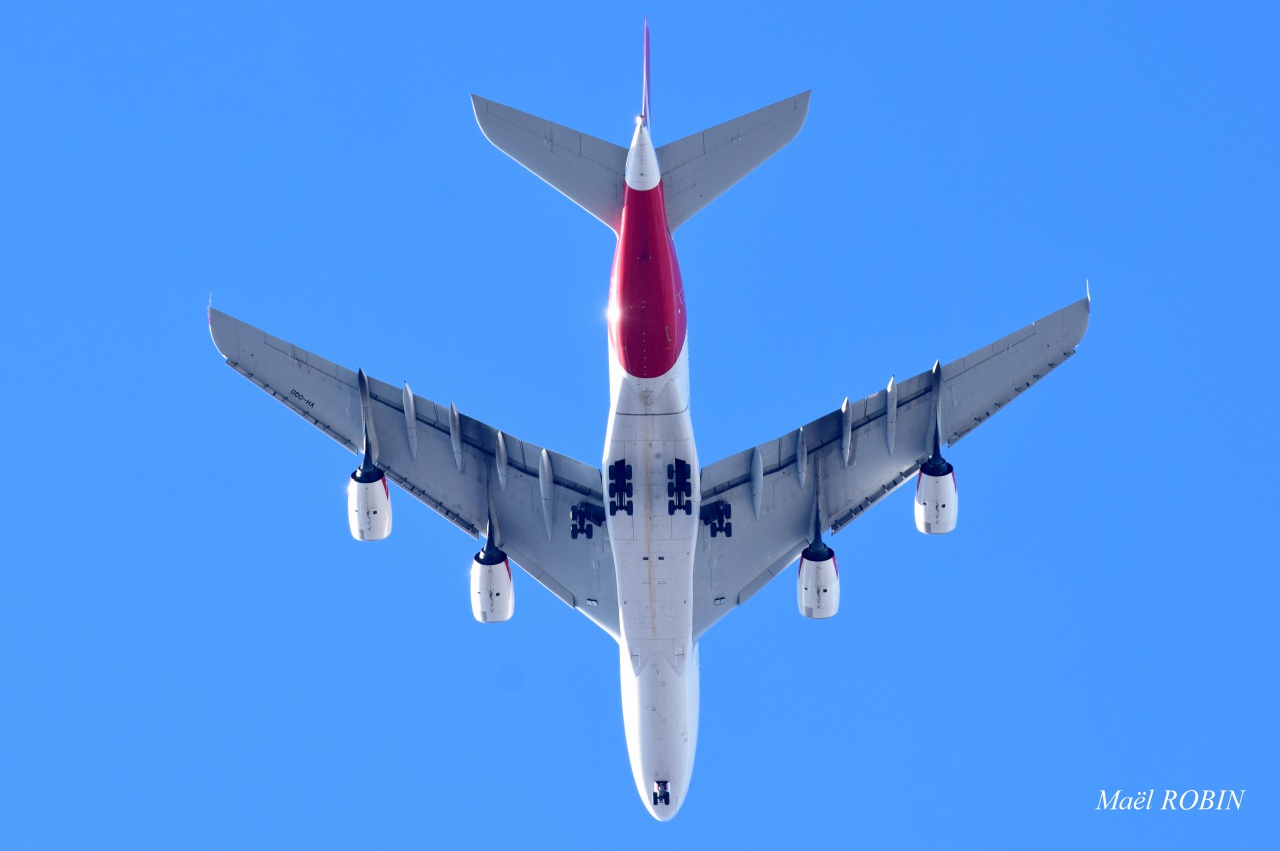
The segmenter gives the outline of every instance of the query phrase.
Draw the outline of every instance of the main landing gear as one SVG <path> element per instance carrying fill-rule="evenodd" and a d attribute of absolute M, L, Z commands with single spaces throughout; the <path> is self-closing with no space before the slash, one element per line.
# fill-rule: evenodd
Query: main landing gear
<path fill-rule="evenodd" d="M 614 516 L 620 511 L 624 511 L 628 515 L 633 515 L 633 500 L 632 468 L 624 459 L 620 459 L 608 467 L 609 482 L 608 489 L 609 502 L 608 507 L 609 515 Z"/>
<path fill-rule="evenodd" d="M 668 514 L 673 516 L 678 511 L 683 511 L 687 516 L 692 514 L 693 504 L 691 500 L 692 492 L 691 469 L 689 464 L 681 459 L 675 459 L 675 463 L 667 465 L 668 487 Z"/>
<path fill-rule="evenodd" d="M 669 781 L 654 781 L 654 790 L 652 794 L 652 802 L 656 807 L 659 803 L 670 806 L 670 800 Z"/>

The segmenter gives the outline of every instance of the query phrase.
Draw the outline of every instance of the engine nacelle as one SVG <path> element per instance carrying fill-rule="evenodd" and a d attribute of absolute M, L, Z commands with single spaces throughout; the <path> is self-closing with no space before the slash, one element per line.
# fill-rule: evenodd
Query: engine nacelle
<path fill-rule="evenodd" d="M 351 534 L 356 540 L 373 541 L 385 539 L 391 532 L 392 518 L 388 485 L 382 470 L 367 472 L 358 469 L 350 476 L 347 491 L 348 514 Z"/>
<path fill-rule="evenodd" d="M 509 560 L 502 550 L 482 551 L 473 558 L 470 575 L 471 603 L 473 615 L 478 622 L 485 623 L 505 622 L 512 616 L 514 608 L 514 591 Z"/>
<path fill-rule="evenodd" d="M 800 613 L 810 619 L 822 619 L 832 617 L 837 613 L 840 599 L 839 577 L 834 550 L 824 546 L 819 553 L 811 547 L 804 550 L 801 555 L 797 585 L 797 600 Z"/>
<path fill-rule="evenodd" d="M 923 534 L 944 534 L 955 530 L 958 516 L 958 495 L 953 467 L 944 461 L 937 465 L 932 459 L 921 468 L 917 483 L 914 512 L 916 527 Z"/>

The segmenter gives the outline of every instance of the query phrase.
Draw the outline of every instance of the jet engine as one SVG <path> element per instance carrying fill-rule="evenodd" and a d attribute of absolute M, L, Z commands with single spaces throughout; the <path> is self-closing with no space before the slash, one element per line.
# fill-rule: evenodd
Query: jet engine
<path fill-rule="evenodd" d="M 834 616 L 838 610 L 840 594 L 838 569 L 833 550 L 825 546 L 823 554 L 816 553 L 810 548 L 806 548 L 801 555 L 797 587 L 798 606 L 801 614 L 810 619 L 822 619 Z"/>
<path fill-rule="evenodd" d="M 923 534 L 944 534 L 953 531 L 957 525 L 958 511 L 958 495 L 953 466 L 935 454 L 921 467 L 917 482 L 914 511 L 916 527 Z"/>
<path fill-rule="evenodd" d="M 364 465 L 351 474 L 347 489 L 348 516 L 351 534 L 356 540 L 373 541 L 385 539 L 391 532 L 392 518 L 388 485 L 382 470 L 375 468 L 367 469 L 368 465 Z"/>
<path fill-rule="evenodd" d="M 514 591 L 509 561 L 505 553 L 487 541 L 485 547 L 474 557 L 470 573 L 471 606 L 474 618 L 481 623 L 505 622 L 512 616 L 514 607 Z"/>

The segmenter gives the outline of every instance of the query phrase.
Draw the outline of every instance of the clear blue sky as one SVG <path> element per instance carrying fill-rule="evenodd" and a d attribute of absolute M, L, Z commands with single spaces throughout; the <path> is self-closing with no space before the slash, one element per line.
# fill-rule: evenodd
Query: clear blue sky
<path fill-rule="evenodd" d="M 391 848 L 459 846 L 778 847 L 810 837 L 834 847 L 1250 847 L 1278 835 L 1275 489 L 1278 209 L 1277 14 L 1270 4 L 885 4 L 885 9 L 801 4 L 652 4 L 334 5 L 41 4 L 0 14 L 0 278 L 5 294 L 6 544 L 0 578 L 0 844 L 7 848 Z M 796 614 L 791 572 L 715 628 L 702 642 L 703 722 L 690 798 L 674 823 L 656 824 L 638 802 L 626 758 L 613 642 L 522 574 L 514 622 L 497 628 L 473 623 L 465 596 L 471 540 L 398 491 L 395 535 L 379 546 L 349 540 L 343 490 L 355 460 L 222 364 L 204 325 L 206 301 L 289 340 L 586 461 L 599 459 L 607 406 L 604 312 L 612 235 L 483 140 L 468 106 L 471 91 L 624 144 L 639 106 L 641 21 L 652 21 L 654 136 L 662 143 L 812 87 L 811 115 L 796 142 L 681 229 L 677 239 L 689 303 L 695 420 L 703 463 L 774 437 L 839 405 L 991 341 L 1093 290 L 1093 321 L 1077 357 L 953 450 L 964 504 L 957 533 L 933 540 L 914 532 L 908 493 L 897 493 L 833 539 L 845 577 L 841 616 L 814 624 Z M 1095 813 L 1101 789 L 1248 789 L 1241 812 Z"/>

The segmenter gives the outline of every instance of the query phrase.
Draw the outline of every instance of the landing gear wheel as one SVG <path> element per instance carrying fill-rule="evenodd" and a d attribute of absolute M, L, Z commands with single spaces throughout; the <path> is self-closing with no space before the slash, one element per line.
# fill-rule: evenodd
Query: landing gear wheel
<path fill-rule="evenodd" d="M 630 517 L 633 513 L 633 502 L 627 502 L 625 508 L 626 514 Z"/>
<path fill-rule="evenodd" d="M 687 516 L 691 516 L 693 504 L 689 501 L 686 501 L 683 506 L 684 512 Z"/>
<path fill-rule="evenodd" d="M 585 537 L 590 540 L 593 536 L 593 525 L 587 525 L 584 529 Z"/>

